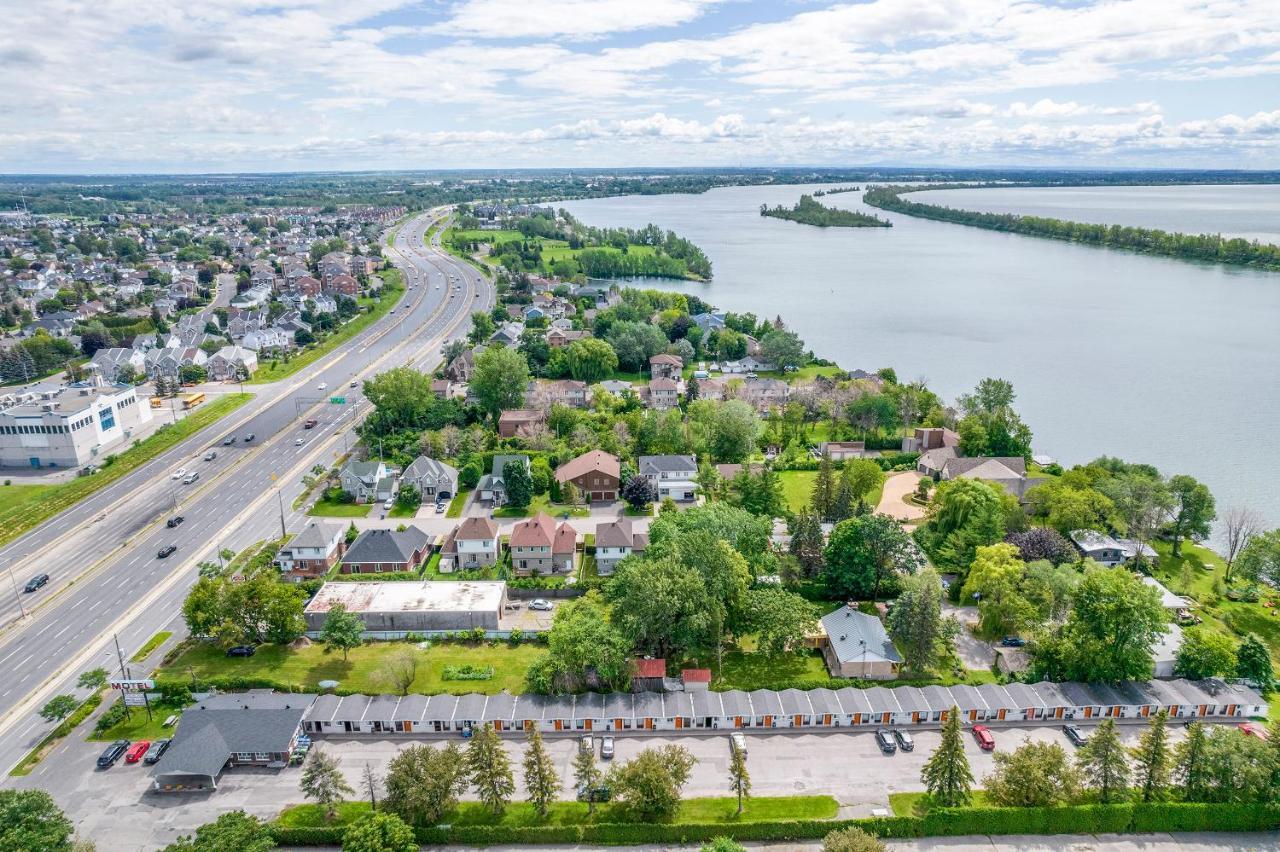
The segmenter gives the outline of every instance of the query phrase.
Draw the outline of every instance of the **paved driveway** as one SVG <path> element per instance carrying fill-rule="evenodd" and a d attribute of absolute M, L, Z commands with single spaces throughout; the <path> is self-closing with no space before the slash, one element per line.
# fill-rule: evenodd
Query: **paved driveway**
<path fill-rule="evenodd" d="M 965 668 L 977 670 L 989 670 L 995 659 L 995 650 L 990 643 L 975 636 L 973 632 L 978 622 L 978 612 L 976 607 L 958 607 L 944 600 L 943 605 L 943 616 L 955 616 L 960 621 L 962 628 L 956 639 L 956 650 Z"/>
<path fill-rule="evenodd" d="M 924 508 L 905 502 L 904 497 L 914 491 L 920 479 L 920 474 L 913 471 L 904 471 L 889 476 L 886 480 L 876 511 L 910 523 L 918 522 L 925 515 Z"/>

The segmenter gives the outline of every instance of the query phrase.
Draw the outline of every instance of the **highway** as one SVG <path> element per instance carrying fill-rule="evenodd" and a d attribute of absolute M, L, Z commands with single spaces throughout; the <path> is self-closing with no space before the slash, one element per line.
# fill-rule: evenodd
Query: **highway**
<path fill-rule="evenodd" d="M 45 591 L 24 596 L 24 605 L 41 604 L 26 616 L 12 621 L 0 640 L 0 769 L 7 771 L 52 727 L 35 714 L 49 696 L 66 692 L 83 694 L 72 688 L 79 672 L 99 666 L 116 669 L 113 636 L 118 635 L 126 657 L 175 618 L 187 590 L 197 579 L 196 563 L 214 559 L 221 548 L 239 550 L 255 542 L 280 536 L 281 521 L 291 532 L 302 528 L 306 518 L 289 508 L 302 491 L 301 478 L 315 465 L 331 466 L 356 440 L 352 428 L 368 409 L 359 381 L 402 363 L 427 368 L 438 363 L 441 343 L 468 330 L 470 312 L 493 306 L 493 287 L 472 266 L 423 243 L 425 231 L 442 213 L 422 215 L 404 224 L 385 253 L 404 273 L 407 292 L 394 311 L 334 353 L 286 381 L 253 387 L 259 398 L 230 417 L 13 543 L 0 556 L 27 556 L 14 570 L 19 586 L 30 574 L 45 570 L 53 578 Z M 201 471 L 201 480 L 187 487 L 169 477 L 178 466 Z M 175 500 L 186 521 L 173 530 L 166 527 Z M 0 608 L 7 621 L 19 615 L 12 593 L 5 596 L 9 609 Z M 179 549 L 166 559 L 157 558 L 157 550 L 172 543 Z M 199 460 L 209 448 L 219 453 L 213 462 Z M 307 431 L 301 423 L 310 416 L 320 422 Z M 231 435 L 238 439 L 229 447 L 221 443 Z M 330 404 L 332 396 L 345 398 L 344 404 Z M 257 436 L 251 444 L 242 440 L 249 432 Z"/>

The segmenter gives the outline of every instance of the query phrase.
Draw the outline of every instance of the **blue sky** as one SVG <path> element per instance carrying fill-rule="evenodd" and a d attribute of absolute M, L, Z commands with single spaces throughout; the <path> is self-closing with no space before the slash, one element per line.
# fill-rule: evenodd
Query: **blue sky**
<path fill-rule="evenodd" d="M 1280 168 L 1280 3 L 1275 0 L 1111 0 L 1107 2 L 1011 2 L 1007 0 L 873 0 L 857 3 L 666 0 L 102 0 L 0 0 L 6 23 L 0 40 L 0 171 L 113 172 L 717 165 L 894 165 Z"/>

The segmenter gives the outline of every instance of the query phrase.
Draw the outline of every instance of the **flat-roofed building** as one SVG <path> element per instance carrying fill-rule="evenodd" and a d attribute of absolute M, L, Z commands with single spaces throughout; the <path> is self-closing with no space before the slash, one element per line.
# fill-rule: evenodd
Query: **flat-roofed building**
<path fill-rule="evenodd" d="M 367 631 L 377 633 L 452 631 L 475 629 L 498 630 L 500 616 L 506 601 L 506 584 L 502 582 L 470 581 L 456 582 L 332 582 L 324 584 L 305 609 L 308 631 L 321 631 L 328 613 L 335 604 L 342 603 L 347 611 L 361 618 Z"/>

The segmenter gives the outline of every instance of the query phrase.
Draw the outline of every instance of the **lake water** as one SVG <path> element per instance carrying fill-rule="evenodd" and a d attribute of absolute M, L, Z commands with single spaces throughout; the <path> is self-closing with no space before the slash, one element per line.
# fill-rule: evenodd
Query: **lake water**
<path fill-rule="evenodd" d="M 1248 504 L 1262 512 L 1271 526 L 1280 526 L 1280 439 L 1275 432 L 1280 413 L 1280 274 L 1187 263 L 888 214 L 894 228 L 822 229 L 758 216 L 761 203 L 789 205 L 818 186 L 727 187 L 698 195 L 637 196 L 568 202 L 561 205 L 591 225 L 640 227 L 652 221 L 700 244 L 714 263 L 715 280 L 705 285 L 656 280 L 643 285 L 696 292 L 722 309 L 783 317 L 815 351 L 849 369 L 894 366 L 903 381 L 922 377 L 948 401 L 988 376 L 1008 378 L 1018 393 L 1016 405 L 1035 433 L 1035 450 L 1072 465 L 1104 454 L 1154 464 L 1167 474 L 1188 473 L 1209 484 L 1220 508 Z M 1280 186 L 1108 189 L 1108 203 L 1151 215 L 1132 224 L 1215 231 L 1211 210 L 1228 210 L 1220 230 L 1280 234 Z M 825 197 L 825 204 L 873 212 L 852 193 Z M 1057 214 L 1075 217 L 1095 200 L 1055 201 Z M 1174 225 L 1174 214 L 1205 223 L 1202 227 Z M 1001 199 L 1020 189 L 985 190 Z M 1197 191 L 1217 201 L 1195 204 Z M 1235 195 L 1235 208 L 1221 200 Z"/>

